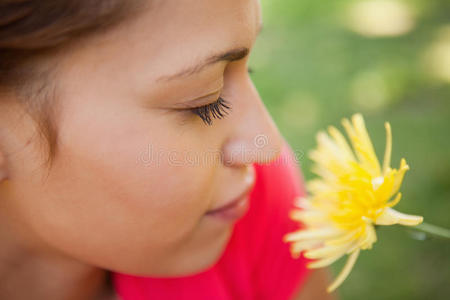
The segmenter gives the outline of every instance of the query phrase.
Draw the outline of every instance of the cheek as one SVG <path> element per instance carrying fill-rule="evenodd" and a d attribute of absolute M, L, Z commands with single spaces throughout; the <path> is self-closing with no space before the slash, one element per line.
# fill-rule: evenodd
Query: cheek
<path fill-rule="evenodd" d="M 119 208 L 136 220 L 144 220 L 150 225 L 161 225 L 169 220 L 175 225 L 164 227 L 170 229 L 177 226 L 176 222 L 184 223 L 185 231 L 194 226 L 208 205 L 208 198 L 204 197 L 211 179 L 212 168 L 178 162 L 180 157 L 192 142 L 188 137 L 180 137 L 177 129 L 162 116 L 155 114 L 138 113 L 134 110 L 114 106 L 104 103 L 95 107 L 91 107 L 88 111 L 78 106 L 61 131 L 62 150 L 62 172 L 68 175 L 55 178 L 73 177 L 69 181 L 75 180 L 80 186 L 78 190 L 84 194 L 89 190 L 88 198 L 96 197 L 98 205 L 107 205 Z M 71 187 L 75 185 L 74 181 L 70 183 Z M 94 118 L 93 113 L 101 118 Z"/>
<path fill-rule="evenodd" d="M 39 205 L 29 205 L 27 219 L 31 219 L 31 225 L 44 241 L 53 247 L 81 260 L 110 269 L 136 270 L 143 267 L 147 272 L 156 268 L 152 263 L 158 263 L 158 268 L 172 262 L 174 257 L 183 251 L 182 261 L 194 252 L 210 238 L 209 231 L 204 225 L 202 216 L 209 206 L 212 198 L 210 188 L 211 173 L 205 167 L 173 164 L 161 156 L 157 164 L 146 164 L 139 160 L 139 149 L 142 149 L 142 142 L 129 139 L 115 145 L 109 144 L 103 139 L 99 139 L 96 144 L 73 143 L 70 148 L 61 148 L 61 154 L 47 180 L 44 188 L 34 185 L 29 190 L 28 199 L 39 199 Z M 149 264 L 144 266 L 143 260 Z M 151 262 L 148 257 L 154 258 Z"/>
<path fill-rule="evenodd" d="M 28 183 L 25 199 L 36 200 L 24 209 L 36 233 L 50 245 L 82 260 L 106 267 L 140 266 L 152 256 L 160 264 L 170 260 L 171 254 L 184 250 L 184 255 L 188 255 L 209 238 L 209 232 L 202 221 L 204 212 L 209 208 L 212 201 L 212 190 L 214 178 L 214 168 L 212 164 L 208 166 L 188 162 L 186 152 L 190 145 L 188 136 L 183 139 L 169 138 L 167 132 L 149 135 L 150 130 L 142 130 L 143 126 L 130 127 L 112 122 L 101 127 L 99 121 L 96 127 L 79 124 L 71 125 L 78 130 L 68 130 L 69 126 L 64 127 L 60 132 L 58 154 L 48 178 L 44 170 L 40 175 L 45 178 L 44 185 L 39 181 Z M 197 243 L 188 249 L 182 247 L 191 239 Z M 149 271 L 153 266 L 143 266 Z"/>
<path fill-rule="evenodd" d="M 108 207 L 119 218 L 129 224 L 138 223 L 141 230 L 145 229 L 152 234 L 154 239 L 162 239 L 174 243 L 181 239 L 185 238 L 194 230 L 210 203 L 211 170 L 204 167 L 182 163 L 182 149 L 158 137 L 145 137 L 137 132 L 133 135 L 119 136 L 112 134 L 99 138 L 95 144 L 87 143 L 83 140 L 68 149 L 62 149 L 64 163 L 60 170 L 62 174 L 54 176 L 57 183 L 65 185 L 64 190 L 70 190 L 74 201 L 88 202 L 89 207 L 94 211 L 100 212 Z M 144 141 L 153 140 L 152 144 Z"/>

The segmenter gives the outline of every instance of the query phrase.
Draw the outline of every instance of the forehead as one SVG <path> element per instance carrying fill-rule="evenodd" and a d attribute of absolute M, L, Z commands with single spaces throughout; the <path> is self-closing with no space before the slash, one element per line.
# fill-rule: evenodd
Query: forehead
<path fill-rule="evenodd" d="M 232 48 L 243 47 L 251 48 L 262 20 L 261 19 L 260 5 L 258 0 L 164 0 L 156 1 L 150 0 L 150 5 L 141 13 L 133 17 L 129 21 L 100 37 L 94 37 L 95 41 L 85 48 L 85 59 L 89 59 L 89 50 L 91 50 L 91 65 L 93 69 L 99 62 L 104 62 L 108 60 L 114 63 L 116 69 L 131 70 L 133 62 L 139 61 L 140 66 L 150 63 L 151 67 L 145 69 L 147 79 L 157 78 L 162 68 L 167 70 L 167 66 L 181 66 L 206 56 Z"/>
<path fill-rule="evenodd" d="M 195 40 L 195 36 L 200 38 L 197 42 L 203 41 L 207 37 L 210 43 L 224 39 L 229 42 L 240 43 L 249 42 L 254 36 L 257 26 L 261 21 L 259 2 L 255 0 L 165 0 L 155 3 L 145 16 L 141 20 L 143 25 L 162 38 L 158 41 L 163 44 L 168 43 L 174 38 L 181 44 Z"/>

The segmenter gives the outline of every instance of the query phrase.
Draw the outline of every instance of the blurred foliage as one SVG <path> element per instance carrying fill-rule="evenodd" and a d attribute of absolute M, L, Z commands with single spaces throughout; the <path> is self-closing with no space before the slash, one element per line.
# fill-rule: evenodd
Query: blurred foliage
<path fill-rule="evenodd" d="M 357 24 L 349 25 L 349 11 L 363 1 L 338 0 L 328 1 L 306 0 L 262 0 L 264 28 L 255 46 L 249 66 L 255 71 L 252 77 L 267 107 L 281 131 L 297 154 L 306 179 L 314 177 L 309 170 L 311 163 L 306 154 L 316 145 L 315 134 L 333 124 L 342 129 L 340 121 L 356 112 L 363 113 L 378 155 L 382 159 L 385 140 L 384 121 L 390 121 L 393 131 L 393 147 L 392 166 L 397 168 L 401 157 L 405 157 L 411 169 L 406 175 L 402 189 L 403 197 L 397 207 L 402 212 L 424 216 L 424 221 L 450 228 L 450 4 L 449 0 L 425 0 L 393 1 L 406 7 L 411 28 L 402 34 L 372 36 L 358 33 Z M 397 300 L 450 299 L 450 242 L 431 238 L 424 241 L 411 238 L 406 230 L 394 226 L 378 229 L 378 240 L 371 251 L 363 251 L 354 269 L 337 293 L 343 300 L 358 299 Z M 372 8 L 367 18 L 384 25 L 390 20 L 383 17 L 388 11 L 375 16 Z M 330 267 L 336 276 L 346 259 L 342 259 Z M 369 0 L 380 3 L 390 0 Z"/>

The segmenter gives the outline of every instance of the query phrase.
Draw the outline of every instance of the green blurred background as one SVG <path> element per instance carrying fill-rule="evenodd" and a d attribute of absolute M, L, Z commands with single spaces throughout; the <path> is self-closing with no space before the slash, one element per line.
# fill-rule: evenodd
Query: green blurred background
<path fill-rule="evenodd" d="M 329 125 L 335 125 L 342 130 L 341 119 L 359 111 L 363 114 L 379 158 L 383 155 L 385 140 L 384 121 L 390 121 L 393 131 L 393 146 L 392 167 L 398 167 L 401 157 L 405 157 L 411 169 L 406 175 L 402 189 L 403 198 L 396 207 L 401 212 L 424 216 L 424 221 L 450 229 L 450 0 L 417 0 L 401 1 L 379 0 L 361 1 L 339 0 L 262 0 L 264 28 L 254 48 L 250 63 L 255 84 L 280 130 L 297 154 L 306 179 L 314 177 L 309 170 L 311 163 L 306 154 L 316 145 L 315 134 Z M 418 235 L 415 240 L 409 232 L 396 225 L 377 230 L 378 240 L 371 250 L 362 252 L 352 272 L 337 292 L 341 299 L 410 299 L 450 299 L 450 241 L 426 238 Z M 331 266 L 333 277 L 337 275 L 345 262 L 345 257 Z"/>

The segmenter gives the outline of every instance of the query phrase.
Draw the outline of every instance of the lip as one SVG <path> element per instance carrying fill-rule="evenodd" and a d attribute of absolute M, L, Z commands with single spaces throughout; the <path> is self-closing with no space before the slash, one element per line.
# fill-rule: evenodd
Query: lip
<path fill-rule="evenodd" d="M 243 199 L 247 197 L 250 191 L 250 187 L 248 188 L 236 198 L 227 204 L 215 209 L 208 211 L 207 214 L 214 213 L 230 209 L 238 205 Z"/>
<path fill-rule="evenodd" d="M 251 188 L 246 189 L 242 194 L 229 203 L 223 206 L 207 212 L 206 215 L 219 218 L 226 221 L 231 221 L 236 220 L 240 218 L 247 212 L 249 205 L 249 196 Z"/>
<path fill-rule="evenodd" d="M 223 219 L 227 221 L 231 221 L 236 220 L 242 217 L 247 211 L 249 207 L 249 195 L 255 183 L 255 171 L 252 165 L 248 165 L 248 173 L 245 180 L 247 187 L 242 193 L 231 201 L 224 205 L 206 212 L 206 215 L 216 217 Z"/>

